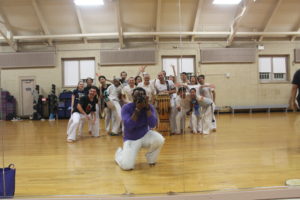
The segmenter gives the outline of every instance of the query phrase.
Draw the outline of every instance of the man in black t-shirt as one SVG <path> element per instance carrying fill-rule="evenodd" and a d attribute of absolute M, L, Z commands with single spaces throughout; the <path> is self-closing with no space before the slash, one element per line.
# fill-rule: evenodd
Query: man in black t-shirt
<path fill-rule="evenodd" d="M 85 120 L 86 119 L 90 121 L 92 133 L 93 136 L 99 135 L 99 131 L 97 134 L 97 129 L 96 124 L 97 126 L 96 119 L 97 121 L 96 116 L 95 114 L 97 101 L 95 98 L 96 94 L 97 94 L 95 86 L 92 86 L 87 96 L 84 96 L 80 98 L 79 102 L 75 108 L 74 109 L 71 117 L 68 124 L 67 133 L 67 142 L 74 142 L 76 139 L 76 131 L 79 125 L 81 120 Z"/>
<path fill-rule="evenodd" d="M 94 86 L 93 85 L 93 79 L 89 77 L 86 80 L 87 85 L 84 89 L 84 92 L 86 96 L 89 94 L 89 89 L 90 91 L 91 87 L 94 87 L 96 89 L 96 93 L 95 100 L 97 100 L 96 109 L 96 117 L 97 121 L 96 119 L 97 125 L 95 126 L 97 126 L 99 130 L 96 131 L 99 132 L 100 128 L 100 124 L 98 122 L 100 118 L 99 115 L 100 109 L 98 103 L 99 103 L 100 91 L 98 87 Z M 91 135 L 93 135 L 92 132 L 93 132 L 92 128 L 92 124 L 90 122 L 92 121 L 89 121 L 88 128 L 90 136 Z M 99 134 L 98 135 L 94 135 L 95 137 L 99 136 Z M 82 130 L 82 127 L 81 128 Z"/>
<path fill-rule="evenodd" d="M 296 111 L 298 107 L 299 109 L 300 103 L 300 69 L 298 69 L 295 73 L 293 78 L 292 83 L 291 95 L 289 104 L 291 109 L 295 111 L 295 109 Z M 296 99 L 297 91 L 298 89 L 298 95 Z"/>

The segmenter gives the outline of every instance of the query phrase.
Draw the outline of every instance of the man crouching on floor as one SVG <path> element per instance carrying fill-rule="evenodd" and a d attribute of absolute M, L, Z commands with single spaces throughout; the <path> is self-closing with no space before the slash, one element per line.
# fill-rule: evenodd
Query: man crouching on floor
<path fill-rule="evenodd" d="M 124 170 L 130 170 L 134 169 L 136 157 L 141 147 L 149 149 L 145 156 L 149 165 L 154 166 L 155 165 L 162 146 L 164 143 L 164 137 L 159 133 L 151 129 L 157 125 L 157 118 L 155 110 L 153 106 L 148 103 L 148 99 L 146 95 L 146 91 L 142 88 L 138 87 L 133 90 L 133 103 L 129 103 L 123 106 L 121 113 L 122 118 L 124 125 L 124 137 L 123 150 L 120 146 L 117 150 L 115 154 L 115 160 L 120 167 Z"/>

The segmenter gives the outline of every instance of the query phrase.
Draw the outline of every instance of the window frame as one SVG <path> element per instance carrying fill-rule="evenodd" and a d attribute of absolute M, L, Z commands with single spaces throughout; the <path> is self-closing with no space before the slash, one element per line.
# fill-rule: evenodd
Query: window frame
<path fill-rule="evenodd" d="M 191 58 L 195 61 L 193 63 L 194 67 L 193 68 L 194 74 L 190 73 L 187 73 L 187 76 L 189 80 L 190 78 L 190 77 L 194 75 L 196 76 L 197 74 L 196 60 L 196 56 L 194 55 L 183 55 L 185 56 L 177 55 L 162 55 L 161 57 L 161 61 L 162 65 L 161 63 L 162 70 L 164 70 L 163 65 L 163 59 L 168 58 L 173 58 L 177 59 L 177 64 L 179 64 L 180 57 L 181 58 Z M 177 72 L 178 79 L 179 77 L 180 79 L 180 73 L 182 72 Z"/>
<path fill-rule="evenodd" d="M 285 83 L 289 82 L 289 69 L 290 69 L 289 65 L 290 61 L 289 63 L 290 56 L 286 54 L 281 54 L 277 55 L 259 55 L 258 58 L 258 79 L 260 83 Z M 284 79 L 275 79 L 275 74 L 282 74 L 280 73 L 274 73 L 273 70 L 274 72 L 273 58 L 274 58 L 278 57 L 276 58 L 283 57 L 285 58 L 286 69 L 285 75 Z M 271 72 L 260 72 L 259 59 L 264 57 L 266 58 L 270 58 L 271 60 Z M 269 79 L 261 79 L 261 73 L 268 73 L 269 75 Z"/>
<path fill-rule="evenodd" d="M 79 73 L 78 81 L 83 80 L 81 79 L 80 78 L 80 61 L 87 60 L 93 60 L 94 62 L 94 69 L 96 73 L 96 58 L 94 57 L 85 57 L 83 58 L 63 58 L 61 59 L 62 73 L 62 87 L 65 88 L 72 88 L 77 87 L 77 85 L 71 86 L 70 85 L 68 86 L 65 85 L 65 67 L 64 62 L 67 61 L 78 61 L 79 65 L 78 66 L 78 75 Z M 95 73 L 93 78 L 92 76 L 91 78 L 95 79 Z"/>

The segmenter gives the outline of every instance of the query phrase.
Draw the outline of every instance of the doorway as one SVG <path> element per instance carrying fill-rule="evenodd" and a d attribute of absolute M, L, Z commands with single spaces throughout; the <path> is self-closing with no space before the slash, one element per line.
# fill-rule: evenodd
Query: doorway
<path fill-rule="evenodd" d="M 35 88 L 35 79 L 31 78 L 21 78 L 21 115 L 24 116 L 28 116 L 32 115 L 34 111 L 33 108 L 33 91 Z"/>

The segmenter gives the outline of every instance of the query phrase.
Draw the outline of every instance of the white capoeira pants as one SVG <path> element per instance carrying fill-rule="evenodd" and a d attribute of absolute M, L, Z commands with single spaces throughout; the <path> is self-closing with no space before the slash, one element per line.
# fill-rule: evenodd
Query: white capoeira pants
<path fill-rule="evenodd" d="M 121 107 L 119 101 L 112 101 L 115 107 L 115 108 L 116 109 L 112 110 L 112 131 L 114 134 L 118 134 L 120 130 L 121 122 Z"/>
<path fill-rule="evenodd" d="M 198 115 L 197 116 L 194 112 L 194 110 L 191 115 L 191 125 L 192 123 L 191 128 L 194 134 L 195 133 L 201 132 L 201 125 L 200 127 L 201 119 L 200 114 Z"/>
<path fill-rule="evenodd" d="M 116 152 L 115 155 L 115 160 L 122 170 L 129 170 L 134 169 L 136 158 L 138 153 L 141 148 L 148 148 L 148 152 L 145 155 L 148 163 L 151 164 L 157 163 L 156 162 L 159 154 L 165 139 L 164 138 L 161 134 L 155 131 L 151 130 L 149 130 L 143 137 L 137 140 L 128 140 L 123 143 L 123 149 L 119 147 Z"/>
<path fill-rule="evenodd" d="M 212 105 L 208 105 L 210 106 L 202 106 L 201 111 L 201 112 L 200 129 L 203 134 L 209 134 L 211 129 L 212 118 L 213 114 L 212 109 Z"/>
<path fill-rule="evenodd" d="M 88 121 L 89 132 L 92 133 L 92 136 L 97 137 L 99 136 L 100 126 L 100 117 L 99 112 L 100 114 L 100 109 L 98 108 L 100 108 L 98 104 L 96 104 L 96 109 L 95 114 L 96 120 L 94 124 L 93 125 L 93 121 L 91 120 Z"/>
<path fill-rule="evenodd" d="M 181 108 L 181 111 L 177 111 L 176 118 L 176 133 L 181 133 L 181 129 L 182 130 L 184 134 L 185 132 L 185 128 L 186 118 L 186 114 L 188 111 L 188 110 Z"/>
<path fill-rule="evenodd" d="M 96 104 L 96 110 L 95 114 L 96 118 L 95 125 L 92 125 L 92 121 L 88 121 L 88 130 L 93 136 L 97 137 L 99 136 L 100 126 L 100 117 L 99 115 L 100 111 L 99 106 L 100 105 Z M 78 130 L 78 135 L 81 136 L 83 135 L 83 129 L 85 121 L 86 120 L 80 120 Z M 94 129 L 96 130 L 91 130 Z"/>
<path fill-rule="evenodd" d="M 105 129 L 108 133 L 110 131 L 111 117 L 112 113 L 110 109 L 107 107 L 104 108 L 105 118 Z"/>
<path fill-rule="evenodd" d="M 86 120 L 86 117 L 82 114 L 77 112 L 73 112 L 75 113 L 72 113 L 71 118 L 69 120 L 67 131 L 67 139 L 70 140 L 76 140 L 76 130 L 78 129 L 80 122 Z M 95 125 L 97 123 L 93 124 L 92 125 L 92 134 L 93 136 L 97 136 L 96 130 L 98 130 L 94 127 Z M 98 134 L 99 136 L 99 131 Z"/>
<path fill-rule="evenodd" d="M 170 112 L 170 116 L 169 114 L 170 118 L 170 132 L 172 133 L 176 133 L 177 130 L 176 125 L 176 115 L 178 111 L 177 111 L 175 103 L 175 99 L 173 98 L 171 98 L 170 103 L 171 110 Z"/>
<path fill-rule="evenodd" d="M 213 120 L 211 124 L 211 130 L 218 128 L 217 127 L 216 118 L 215 117 L 215 113 L 214 115 L 216 105 L 213 103 L 212 107 L 213 105 L 213 110 L 212 117 L 213 115 Z"/>

